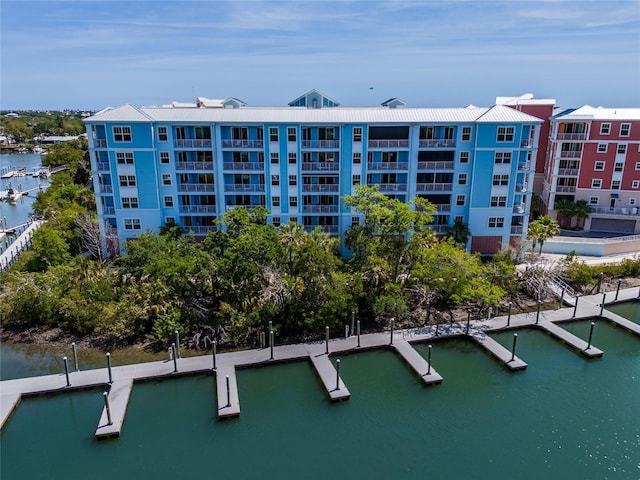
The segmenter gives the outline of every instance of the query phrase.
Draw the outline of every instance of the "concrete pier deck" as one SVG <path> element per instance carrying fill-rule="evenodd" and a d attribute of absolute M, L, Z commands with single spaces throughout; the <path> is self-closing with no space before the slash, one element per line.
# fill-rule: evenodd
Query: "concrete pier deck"
<path fill-rule="evenodd" d="M 603 294 L 579 297 L 578 307 L 519 314 L 472 321 L 468 332 L 462 323 L 442 324 L 437 328 L 433 325 L 397 331 L 392 335 L 386 332 L 332 339 L 326 345 L 324 341 L 224 353 L 216 355 L 216 380 L 218 418 L 236 417 L 241 413 L 236 374 L 237 369 L 291 361 L 310 361 L 332 401 L 348 399 L 350 394 L 331 361 L 330 356 L 342 353 L 350 353 L 369 349 L 392 348 L 426 384 L 440 383 L 443 379 L 413 347 L 411 343 L 466 336 L 488 351 L 510 370 L 522 370 L 528 365 L 518 357 L 512 358 L 511 352 L 486 334 L 490 332 L 533 327 L 540 328 L 576 349 L 588 358 L 601 356 L 603 352 L 579 338 L 555 324 L 565 321 L 599 318 Z M 112 421 L 110 426 L 103 406 L 95 435 L 99 438 L 119 435 L 124 421 L 128 400 L 135 383 L 148 380 L 173 378 L 184 375 L 213 374 L 213 357 L 209 354 L 190 358 L 154 362 L 112 367 L 112 385 L 106 368 L 69 372 L 69 386 L 64 373 L 59 374 L 0 381 L 0 427 L 4 424 L 24 396 L 65 392 L 80 389 L 97 389 L 108 392 Z M 601 317 L 639 336 L 640 325 L 605 310 Z M 638 299 L 638 288 L 620 290 L 617 302 Z M 229 392 L 227 397 L 227 374 L 229 378 Z M 607 304 L 614 303 L 613 298 Z"/>

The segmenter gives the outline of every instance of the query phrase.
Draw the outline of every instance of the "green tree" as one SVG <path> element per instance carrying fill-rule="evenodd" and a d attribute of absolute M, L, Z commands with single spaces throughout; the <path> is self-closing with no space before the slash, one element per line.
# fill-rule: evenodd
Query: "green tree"
<path fill-rule="evenodd" d="M 560 229 L 556 221 L 545 215 L 540 217 L 536 221 L 530 222 L 528 230 L 527 237 L 533 240 L 532 248 L 535 249 L 537 243 L 540 247 L 539 252 L 541 254 L 544 242 L 548 239 L 553 237 L 559 234 Z"/>
<path fill-rule="evenodd" d="M 583 228 L 586 218 L 588 218 L 591 212 L 591 208 L 586 200 L 579 200 L 574 203 L 573 213 L 572 211 L 573 216 L 577 218 L 577 228 Z"/>
<path fill-rule="evenodd" d="M 456 218 L 454 222 L 453 226 L 447 227 L 446 236 L 450 238 L 454 241 L 466 247 L 467 242 L 471 236 L 471 232 L 467 224 L 464 223 L 461 218 Z"/>

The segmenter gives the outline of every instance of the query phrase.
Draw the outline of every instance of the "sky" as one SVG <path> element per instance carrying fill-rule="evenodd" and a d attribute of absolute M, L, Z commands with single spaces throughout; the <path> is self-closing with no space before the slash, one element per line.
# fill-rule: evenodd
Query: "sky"
<path fill-rule="evenodd" d="M 235 1 L 0 0 L 0 109 L 80 109 L 95 110 L 124 104 L 155 105 L 179 101 L 194 102 L 196 97 L 219 98 L 237 97 L 251 106 L 283 106 L 309 90 L 317 89 L 345 106 L 374 106 L 396 96 L 412 107 L 493 106 L 496 96 L 517 96 L 530 91 L 537 98 L 554 98 L 558 106 L 640 107 L 640 0 L 506 1 L 463 0 L 419 1 Z"/>

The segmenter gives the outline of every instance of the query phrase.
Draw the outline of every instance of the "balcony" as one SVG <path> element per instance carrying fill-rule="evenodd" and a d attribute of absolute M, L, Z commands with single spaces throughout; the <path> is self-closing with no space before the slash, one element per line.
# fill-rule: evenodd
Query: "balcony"
<path fill-rule="evenodd" d="M 419 148 L 456 148 L 456 141 L 453 139 L 419 139 Z"/>
<path fill-rule="evenodd" d="M 576 186 L 574 185 L 557 185 L 555 189 L 555 193 L 574 193 L 576 190 Z"/>
<path fill-rule="evenodd" d="M 606 215 L 629 216 L 637 216 L 639 212 L 638 207 L 624 208 L 617 208 L 605 207 L 591 206 L 591 214 L 600 215 Z"/>
<path fill-rule="evenodd" d="M 177 162 L 176 166 L 176 170 L 213 170 L 213 162 Z"/>
<path fill-rule="evenodd" d="M 105 148 L 107 147 L 107 143 L 106 139 L 93 139 L 94 147 L 97 148 Z"/>
<path fill-rule="evenodd" d="M 448 232 L 449 226 L 447 225 L 427 225 L 428 227 L 429 228 L 437 233 L 444 233 Z"/>
<path fill-rule="evenodd" d="M 523 232 L 523 226 L 521 225 L 512 225 L 510 229 L 510 233 L 512 234 L 516 234 L 521 235 Z"/>
<path fill-rule="evenodd" d="M 213 225 L 209 226 L 187 226 L 183 227 L 185 231 L 191 232 L 195 235 L 206 235 L 210 232 L 214 232 L 217 231 L 217 226 Z"/>
<path fill-rule="evenodd" d="M 416 186 L 416 191 L 420 192 L 431 191 L 452 191 L 452 183 L 417 183 Z"/>
<path fill-rule="evenodd" d="M 558 176 L 576 176 L 576 178 L 579 174 L 579 169 L 561 168 L 559 168 L 558 172 Z"/>
<path fill-rule="evenodd" d="M 178 139 L 174 142 L 176 146 L 182 148 L 209 148 L 213 145 L 211 139 Z"/>
<path fill-rule="evenodd" d="M 522 140 L 520 145 L 522 149 L 523 148 L 532 148 L 533 144 L 533 140 L 531 139 L 525 139 L 527 140 Z"/>
<path fill-rule="evenodd" d="M 224 162 L 224 170 L 264 170 L 264 162 Z"/>
<path fill-rule="evenodd" d="M 216 213 L 216 205 L 180 205 L 180 213 Z"/>
<path fill-rule="evenodd" d="M 264 146 L 264 140 L 260 139 L 248 140 L 250 139 L 222 139 L 222 148 L 243 149 L 262 149 Z"/>
<path fill-rule="evenodd" d="M 104 206 L 102 207 L 103 215 L 115 215 L 115 208 L 113 207 L 108 207 Z"/>
<path fill-rule="evenodd" d="M 188 183 L 178 183 L 178 192 L 215 192 L 215 184 Z"/>
<path fill-rule="evenodd" d="M 517 184 L 516 187 L 516 191 L 519 192 L 525 193 L 528 189 L 528 185 L 526 184 Z"/>
<path fill-rule="evenodd" d="M 303 171 L 339 171 L 339 162 L 303 162 L 301 167 Z"/>
<path fill-rule="evenodd" d="M 303 184 L 302 189 L 303 192 L 339 192 L 339 184 Z"/>
<path fill-rule="evenodd" d="M 384 148 L 409 148 L 409 139 L 384 139 L 374 140 L 370 139 L 368 142 L 368 146 L 370 149 L 373 148 L 383 149 Z"/>
<path fill-rule="evenodd" d="M 451 210 L 451 205 L 449 204 L 437 204 L 435 205 L 438 213 L 443 213 L 450 212 Z"/>
<path fill-rule="evenodd" d="M 525 210 L 525 205 L 523 204 L 518 204 L 513 206 L 513 213 L 516 214 L 524 214 Z"/>
<path fill-rule="evenodd" d="M 408 166 L 408 162 L 369 162 L 367 165 L 368 170 L 374 171 L 379 170 L 407 170 Z"/>
<path fill-rule="evenodd" d="M 109 171 L 109 163 L 107 162 L 98 162 L 96 168 L 97 166 L 97 171 Z"/>
<path fill-rule="evenodd" d="M 582 151 L 571 151 L 561 150 L 559 157 L 560 158 L 568 158 L 577 159 L 581 158 L 582 154 Z"/>
<path fill-rule="evenodd" d="M 378 184 L 379 186 L 379 190 L 382 192 L 406 192 L 407 190 L 407 184 L 405 183 L 381 183 L 383 184 Z"/>
<path fill-rule="evenodd" d="M 336 213 L 340 210 L 338 205 L 303 205 L 302 211 L 306 213 Z"/>
<path fill-rule="evenodd" d="M 224 186 L 226 192 L 265 192 L 265 184 L 228 184 Z"/>
<path fill-rule="evenodd" d="M 530 162 L 524 162 L 518 164 L 518 170 L 523 171 L 527 171 L 531 169 L 531 165 Z"/>
<path fill-rule="evenodd" d="M 324 233 L 331 234 L 337 234 L 338 232 L 338 226 L 336 225 L 305 225 L 304 228 L 306 232 L 310 233 L 319 227 Z"/>
<path fill-rule="evenodd" d="M 580 141 L 581 140 L 586 140 L 587 138 L 587 133 L 583 132 L 581 133 L 560 133 L 556 134 L 556 136 L 555 140 L 563 141 L 567 140 L 571 141 L 576 140 Z"/>
<path fill-rule="evenodd" d="M 302 149 L 339 149 L 340 144 L 340 140 L 302 140 Z"/>
<path fill-rule="evenodd" d="M 228 204 L 224 207 L 226 211 L 230 211 L 236 208 L 251 209 L 255 207 L 265 207 L 265 205 L 263 204 L 253 204 L 249 205 L 239 204 Z"/>
<path fill-rule="evenodd" d="M 110 185 L 100 184 L 99 187 L 100 193 L 113 193 L 113 189 L 112 185 Z"/>
<path fill-rule="evenodd" d="M 438 162 L 432 161 L 422 161 L 418 163 L 418 170 L 453 170 L 454 166 L 454 162 L 450 161 L 442 161 Z"/>

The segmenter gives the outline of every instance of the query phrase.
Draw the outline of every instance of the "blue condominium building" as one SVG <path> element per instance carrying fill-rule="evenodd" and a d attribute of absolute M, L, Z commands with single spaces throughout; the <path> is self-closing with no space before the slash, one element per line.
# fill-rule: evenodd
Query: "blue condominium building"
<path fill-rule="evenodd" d="M 361 219 L 341 201 L 359 184 L 376 185 L 386 195 L 406 202 L 419 195 L 437 206 L 433 229 L 441 235 L 458 218 L 470 228 L 472 236 L 467 248 L 489 255 L 509 246 L 518 248 L 526 234 L 537 147 L 542 120 L 503 105 L 486 108 L 409 108 L 401 99 L 393 98 L 376 107 L 341 107 L 337 101 L 313 89 L 283 107 L 250 107 L 236 98 L 216 100 L 199 97 L 197 102 L 148 107 L 123 106 L 105 109 L 86 119 L 97 207 L 104 241 L 112 253 L 126 240 L 173 222 L 197 237 L 216 230 L 216 221 L 228 209 L 265 206 L 269 211 L 268 221 L 276 226 L 297 221 L 309 231 L 319 227 L 329 234 L 343 238 L 350 226 Z"/>

